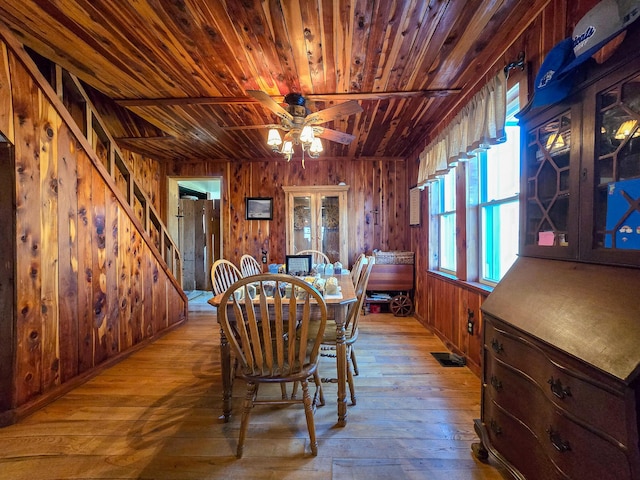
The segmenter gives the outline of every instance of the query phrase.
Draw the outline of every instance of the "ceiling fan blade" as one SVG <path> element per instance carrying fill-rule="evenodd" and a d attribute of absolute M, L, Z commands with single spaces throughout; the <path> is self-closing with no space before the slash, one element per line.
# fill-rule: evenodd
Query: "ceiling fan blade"
<path fill-rule="evenodd" d="M 315 136 L 321 138 L 346 145 L 350 144 L 356 137 L 353 135 L 347 133 L 334 130 L 322 127 L 314 126 L 313 129 Z"/>
<path fill-rule="evenodd" d="M 361 113 L 363 110 L 359 103 L 353 100 L 347 102 L 332 106 L 317 112 L 309 114 L 305 119 L 305 124 L 314 125 L 323 123 L 337 119 L 341 117 Z"/>
<path fill-rule="evenodd" d="M 282 125 L 276 124 L 264 124 L 262 125 L 249 125 L 231 126 L 221 127 L 222 130 L 230 131 L 237 130 L 261 129 L 269 129 L 273 128 L 282 129 Z"/>
<path fill-rule="evenodd" d="M 342 101 L 346 100 L 377 101 L 395 98 L 403 98 L 422 97 L 426 98 L 447 96 L 461 93 L 462 89 L 430 89 L 428 90 L 373 92 L 335 93 L 321 94 L 308 94 L 304 96 L 307 101 Z M 259 91 L 247 91 L 250 97 L 196 97 L 142 98 L 123 98 L 114 100 L 118 104 L 125 107 L 177 105 L 204 105 L 249 104 L 258 101 L 257 97 L 250 92 L 264 93 Z M 266 96 L 275 102 L 284 101 L 284 96 Z"/>
<path fill-rule="evenodd" d="M 292 121 L 293 117 L 290 113 L 263 91 L 247 90 L 247 94 L 251 96 L 264 106 L 270 110 L 283 120 Z"/>

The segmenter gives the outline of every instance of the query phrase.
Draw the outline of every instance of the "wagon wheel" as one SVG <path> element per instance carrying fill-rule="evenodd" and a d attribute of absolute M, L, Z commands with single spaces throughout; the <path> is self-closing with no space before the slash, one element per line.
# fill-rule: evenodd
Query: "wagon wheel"
<path fill-rule="evenodd" d="M 404 317 L 410 315 L 413 311 L 413 303 L 411 299 L 408 295 L 403 294 L 399 294 L 392 298 L 390 305 L 390 309 L 392 313 L 396 316 L 400 317 Z"/>

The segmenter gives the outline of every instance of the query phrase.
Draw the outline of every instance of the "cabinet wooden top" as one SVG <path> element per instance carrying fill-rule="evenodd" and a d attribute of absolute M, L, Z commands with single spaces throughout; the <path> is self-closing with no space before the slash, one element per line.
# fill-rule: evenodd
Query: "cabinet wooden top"
<path fill-rule="evenodd" d="M 628 384 L 638 377 L 640 367 L 640 301 L 638 297 L 640 290 L 640 269 L 615 267 L 574 262 L 520 257 L 483 304 L 483 311 L 575 357 Z"/>
<path fill-rule="evenodd" d="M 318 185 L 314 186 L 282 186 L 283 190 L 287 193 L 304 193 L 327 192 L 337 192 L 348 191 L 349 187 L 348 185 Z"/>

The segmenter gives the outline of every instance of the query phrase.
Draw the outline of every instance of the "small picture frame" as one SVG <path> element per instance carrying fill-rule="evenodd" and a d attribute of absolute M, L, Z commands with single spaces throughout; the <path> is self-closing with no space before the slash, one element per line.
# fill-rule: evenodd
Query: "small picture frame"
<path fill-rule="evenodd" d="M 309 275 L 311 271 L 312 267 L 312 254 L 306 254 L 304 255 L 286 255 L 286 272 L 291 275 L 298 276 L 302 276 Z"/>
<path fill-rule="evenodd" d="M 246 197 L 246 220 L 272 220 L 273 216 L 273 199 L 269 197 Z"/>

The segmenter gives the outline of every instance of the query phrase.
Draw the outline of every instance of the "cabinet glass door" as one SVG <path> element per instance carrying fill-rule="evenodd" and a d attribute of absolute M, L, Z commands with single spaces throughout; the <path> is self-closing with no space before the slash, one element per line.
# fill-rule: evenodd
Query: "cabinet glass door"
<path fill-rule="evenodd" d="M 320 235 L 322 250 L 329 258 L 333 262 L 340 261 L 340 248 L 341 244 L 340 237 L 340 205 L 338 196 L 327 196 L 323 195 L 321 198 L 321 220 Z"/>
<path fill-rule="evenodd" d="M 344 185 L 332 186 L 283 186 L 286 196 L 287 222 L 286 229 L 287 253 L 293 254 L 303 250 L 318 250 L 326 254 L 332 263 L 339 261 L 344 265 L 348 265 L 348 229 L 347 192 L 349 187 Z"/>
<path fill-rule="evenodd" d="M 640 75 L 620 83 L 600 94 L 597 101 L 596 139 L 594 175 L 595 190 L 594 209 L 593 248 L 602 248 L 620 252 L 635 251 L 636 256 L 640 246 Z"/>
<path fill-rule="evenodd" d="M 297 252 L 303 250 L 313 249 L 314 247 L 312 240 L 315 236 L 315 226 L 312 221 L 311 196 L 295 196 L 293 199 L 293 231 L 292 235 L 293 247 L 293 252 Z"/>
<path fill-rule="evenodd" d="M 525 140 L 522 171 L 524 184 L 522 190 L 524 195 L 523 208 L 523 233 L 522 238 L 523 250 L 530 254 L 558 257 L 574 257 L 577 251 L 577 232 L 575 228 L 577 221 L 577 214 L 571 194 L 574 184 L 574 178 L 577 167 L 571 164 L 576 150 L 572 144 L 572 132 L 576 128 L 574 116 L 571 111 L 564 111 L 546 120 L 539 126 L 528 131 Z"/>

